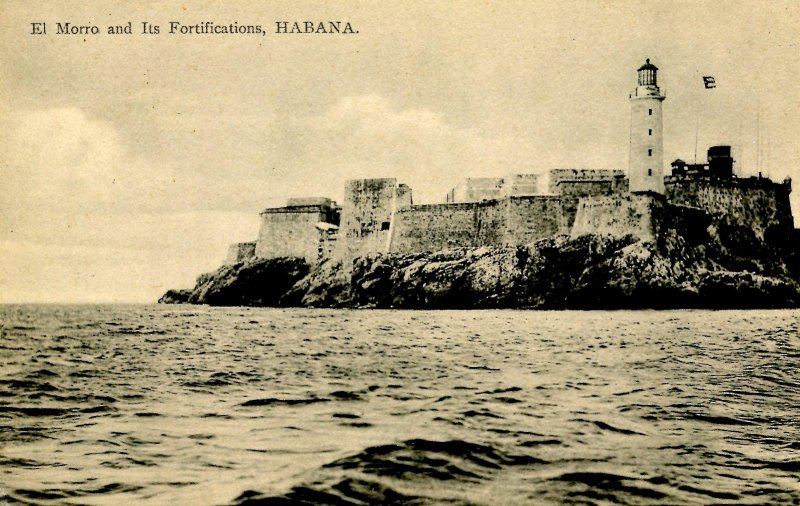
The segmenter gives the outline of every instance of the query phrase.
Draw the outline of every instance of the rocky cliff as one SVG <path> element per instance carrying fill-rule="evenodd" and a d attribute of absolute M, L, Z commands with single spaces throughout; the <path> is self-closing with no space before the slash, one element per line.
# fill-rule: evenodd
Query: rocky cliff
<path fill-rule="evenodd" d="M 309 266 L 302 258 L 277 258 L 266 260 L 258 260 L 230 265 L 224 265 L 214 272 L 201 275 L 197 280 L 195 287 L 189 290 L 169 290 L 159 299 L 158 303 L 181 303 L 204 304 L 219 306 L 280 306 L 280 300 L 294 285 L 308 274 Z"/>
<path fill-rule="evenodd" d="M 562 236 L 518 247 L 462 248 L 431 253 L 374 255 L 356 258 L 351 265 L 327 261 L 310 268 L 302 259 L 278 258 L 222 267 L 214 273 L 201 276 L 193 291 L 169 291 L 159 302 L 183 302 L 228 305 L 397 308 L 698 308 L 797 307 L 800 303 L 800 286 L 780 252 L 740 230 L 720 230 L 711 224 L 700 233 L 689 234 L 676 229 L 663 231 L 656 240 L 644 240 L 631 236 L 616 238 L 604 235 Z"/>

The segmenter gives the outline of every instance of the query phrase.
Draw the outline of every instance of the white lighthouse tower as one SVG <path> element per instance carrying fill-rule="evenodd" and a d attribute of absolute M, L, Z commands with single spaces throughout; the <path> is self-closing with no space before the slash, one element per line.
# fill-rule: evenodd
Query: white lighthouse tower
<path fill-rule="evenodd" d="M 645 64 L 638 69 L 638 85 L 630 96 L 631 104 L 631 120 L 629 166 L 628 174 L 629 180 L 629 187 L 631 192 L 654 192 L 664 194 L 663 157 L 662 113 L 662 103 L 665 97 L 661 92 L 657 84 L 657 68 L 647 59 Z"/>

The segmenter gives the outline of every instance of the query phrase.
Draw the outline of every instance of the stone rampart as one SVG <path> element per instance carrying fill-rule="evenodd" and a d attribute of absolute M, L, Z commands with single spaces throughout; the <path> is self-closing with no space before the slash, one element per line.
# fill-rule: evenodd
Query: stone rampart
<path fill-rule="evenodd" d="M 533 196 L 531 197 L 512 197 L 506 201 L 505 237 L 504 242 L 510 245 L 520 245 L 561 234 L 569 235 L 575 216 L 578 199 L 560 197 L 556 196 Z"/>
<path fill-rule="evenodd" d="M 611 195 L 615 193 L 613 180 L 598 180 L 596 181 L 563 181 L 555 186 L 555 195 L 579 197 L 584 196 L 596 196 Z"/>
<path fill-rule="evenodd" d="M 665 178 L 666 197 L 671 203 L 703 209 L 716 220 L 728 225 L 751 229 L 757 238 L 763 240 L 775 234 L 787 237 L 794 226 L 789 199 L 791 188 L 790 183 L 775 183 L 768 179 L 754 178 L 717 179 L 702 177 L 670 176 Z"/>
<path fill-rule="evenodd" d="M 630 235 L 644 241 L 656 241 L 657 235 L 655 216 L 660 213 L 665 204 L 663 197 L 653 194 L 626 194 L 622 195 L 584 197 L 579 200 L 574 224 L 570 235 L 573 239 L 583 235 L 592 234 L 608 235 L 617 238 L 621 238 Z"/>
<path fill-rule="evenodd" d="M 293 200 L 289 206 L 264 210 L 254 256 L 261 258 L 288 256 L 302 257 L 311 263 L 332 255 L 344 259 L 384 252 L 415 253 L 453 248 L 527 244 L 558 235 L 606 234 L 615 237 L 633 236 L 652 242 L 675 228 L 694 233 L 713 224 L 724 234 L 744 234 L 762 240 L 780 236 L 788 240 L 793 224 L 789 202 L 790 185 L 759 178 L 712 179 L 707 177 L 671 176 L 665 178 L 666 196 L 651 193 L 633 194 L 624 191 L 628 182 L 619 171 L 559 170 L 550 172 L 558 195 L 511 196 L 483 201 L 413 206 L 410 188 L 392 179 L 349 180 L 346 187 L 340 230 L 318 228 L 320 222 L 332 223 L 340 211 L 331 202 L 314 199 Z M 228 263 L 245 257 L 248 253 L 231 248 Z"/>
<path fill-rule="evenodd" d="M 447 204 L 419 205 L 396 213 L 392 231 L 391 251 L 401 253 L 433 251 L 456 247 L 474 247 L 525 244 L 560 234 L 569 234 L 575 216 L 578 199 L 550 196 L 533 196 L 529 197 L 516 197 L 480 202 Z"/>
<path fill-rule="evenodd" d="M 392 232 L 391 251 L 401 253 L 436 251 L 456 247 L 474 247 L 500 245 L 504 240 L 505 222 L 505 201 L 492 201 L 481 202 L 425 205 L 412 206 L 396 213 Z"/>

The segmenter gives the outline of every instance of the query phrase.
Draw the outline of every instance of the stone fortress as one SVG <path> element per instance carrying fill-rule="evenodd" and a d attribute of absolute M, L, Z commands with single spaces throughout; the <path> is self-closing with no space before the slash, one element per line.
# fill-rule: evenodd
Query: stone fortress
<path fill-rule="evenodd" d="M 795 234 L 789 199 L 792 181 L 774 182 L 765 177 L 736 177 L 730 146 L 714 146 L 708 149 L 707 164 L 689 164 L 679 159 L 672 163 L 671 175 L 664 176 L 662 121 L 662 104 L 665 98 L 657 83 L 657 68 L 648 60 L 637 72 L 637 86 L 631 95 L 631 124 L 628 173 L 618 170 L 551 169 L 546 191 L 541 191 L 542 183 L 538 174 L 514 174 L 499 178 L 467 178 L 454 187 L 440 204 L 414 205 L 411 188 L 392 178 L 347 180 L 342 206 L 326 198 L 289 199 L 286 206 L 263 210 L 257 241 L 232 244 L 225 263 L 234 264 L 250 260 L 299 256 L 312 265 L 327 259 L 347 262 L 358 256 L 383 253 L 421 253 L 460 247 L 506 246 L 522 245 L 559 235 L 578 237 L 585 234 L 606 234 L 615 237 L 633 236 L 646 241 L 656 240 L 666 227 L 686 231 L 712 225 L 742 230 L 762 241 L 782 240 Z"/>

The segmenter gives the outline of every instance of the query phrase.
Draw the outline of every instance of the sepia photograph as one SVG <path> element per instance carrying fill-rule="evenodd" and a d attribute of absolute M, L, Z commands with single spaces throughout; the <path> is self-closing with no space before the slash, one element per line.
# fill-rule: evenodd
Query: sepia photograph
<path fill-rule="evenodd" d="M 708 505 L 800 505 L 800 202 L 792 184 L 800 179 L 800 3 L 793 0 L 436 1 L 278 0 L 66 0 L 35 2 L 7 0 L 0 4 L 0 496 L 0 505 Z"/>

